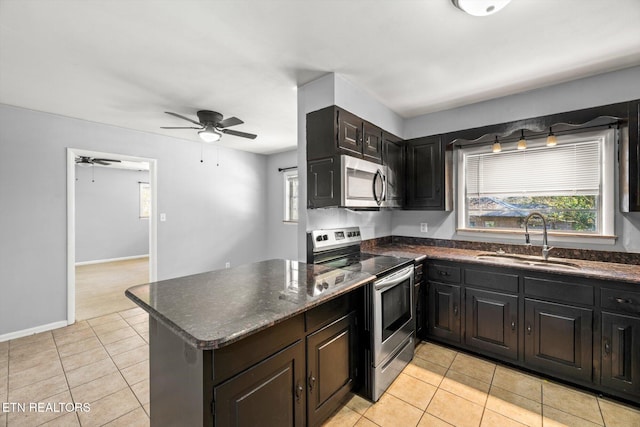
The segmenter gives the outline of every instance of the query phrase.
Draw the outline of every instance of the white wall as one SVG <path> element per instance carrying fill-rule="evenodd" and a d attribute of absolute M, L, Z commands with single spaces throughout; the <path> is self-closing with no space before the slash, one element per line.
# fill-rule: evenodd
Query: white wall
<path fill-rule="evenodd" d="M 165 279 L 224 267 L 226 260 L 233 265 L 261 260 L 266 257 L 266 156 L 222 148 L 219 152 L 219 166 L 216 166 L 216 147 L 208 144 L 205 149 L 205 163 L 200 163 L 200 143 L 140 132 L 8 106 L 0 104 L 0 282 L 2 289 L 0 300 L 0 335 L 66 320 L 67 310 L 66 251 L 66 147 L 158 159 L 158 211 L 166 213 L 167 221 L 158 223 L 158 279 Z"/>
<path fill-rule="evenodd" d="M 298 88 L 298 163 L 306 166 L 306 114 L 331 105 L 337 105 L 382 128 L 398 136 L 402 137 L 403 119 L 385 106 L 372 96 L 355 86 L 343 77 L 334 73 L 330 73 L 316 80 Z M 364 239 L 387 236 L 391 233 L 391 213 L 387 211 L 375 212 L 360 211 L 356 212 L 343 209 L 330 208 L 306 210 L 306 214 L 299 223 L 298 238 L 298 254 L 300 260 L 306 260 L 306 232 L 317 229 L 344 226 L 360 226 Z M 300 184 L 300 200 L 304 200 L 306 205 L 306 168 L 299 170 Z"/>
<path fill-rule="evenodd" d="M 76 262 L 83 262 L 144 255 L 149 254 L 149 219 L 139 217 L 139 182 L 149 182 L 149 172 L 126 169 L 99 167 L 91 167 L 85 168 L 76 166 Z"/>
<path fill-rule="evenodd" d="M 620 102 L 640 98 L 640 66 L 573 81 L 528 92 L 405 120 L 404 136 L 406 139 L 493 124 Z M 392 235 L 450 239 L 491 241 L 520 243 L 522 239 L 515 240 L 491 239 L 484 237 L 474 238 L 466 236 L 460 237 L 456 236 L 456 212 L 402 211 L 394 211 L 391 220 L 391 231 Z M 640 252 L 640 213 L 622 214 L 619 209 L 617 183 L 616 179 L 616 204 L 615 229 L 618 240 L 615 245 L 581 244 L 578 247 L 604 250 Z M 429 233 L 421 233 L 419 225 L 422 221 L 429 224 Z M 576 244 L 563 244 L 567 247 L 576 247 Z"/>
<path fill-rule="evenodd" d="M 277 169 L 297 166 L 298 162 L 298 155 L 297 150 L 293 150 L 274 154 L 267 156 L 267 257 L 297 260 L 298 256 L 297 236 L 298 230 L 298 225 L 294 223 L 287 223 L 283 222 L 284 216 L 284 202 L 285 196 L 283 172 L 279 172 Z M 304 214 L 304 202 L 300 207 L 300 214 Z"/>

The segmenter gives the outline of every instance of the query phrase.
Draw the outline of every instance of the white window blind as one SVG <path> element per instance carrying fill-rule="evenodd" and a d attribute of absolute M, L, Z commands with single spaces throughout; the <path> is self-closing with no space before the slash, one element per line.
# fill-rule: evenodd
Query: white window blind
<path fill-rule="evenodd" d="M 471 154 L 466 156 L 466 195 L 471 196 L 486 197 L 528 195 L 562 196 L 567 195 L 596 195 L 600 193 L 601 173 L 601 145 L 599 140 L 565 144 L 551 148 L 541 147 L 509 152 Z"/>

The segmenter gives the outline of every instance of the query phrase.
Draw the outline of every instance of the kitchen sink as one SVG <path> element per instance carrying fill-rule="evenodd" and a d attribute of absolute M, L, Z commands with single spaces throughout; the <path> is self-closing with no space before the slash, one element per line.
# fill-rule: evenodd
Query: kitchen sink
<path fill-rule="evenodd" d="M 521 255 L 517 255 L 494 253 L 484 253 L 476 256 L 477 259 L 488 260 L 511 265 L 516 265 L 538 267 L 567 270 L 578 270 L 581 268 L 579 265 L 563 261 L 549 260 L 545 260 L 541 257 Z"/>

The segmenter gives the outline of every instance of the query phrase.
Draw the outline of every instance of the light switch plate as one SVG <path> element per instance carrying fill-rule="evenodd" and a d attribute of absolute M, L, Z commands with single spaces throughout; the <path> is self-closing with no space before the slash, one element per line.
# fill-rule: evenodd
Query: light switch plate
<path fill-rule="evenodd" d="M 420 231 L 425 233 L 428 232 L 428 223 L 420 223 Z"/>
<path fill-rule="evenodd" d="M 166 213 L 160 213 L 160 220 L 161 222 L 165 222 L 166 220 Z"/>

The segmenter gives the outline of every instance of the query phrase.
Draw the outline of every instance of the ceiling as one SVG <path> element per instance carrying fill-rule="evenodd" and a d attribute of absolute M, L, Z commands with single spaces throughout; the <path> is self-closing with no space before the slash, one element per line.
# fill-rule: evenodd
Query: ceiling
<path fill-rule="evenodd" d="M 259 134 L 255 141 L 225 135 L 219 145 L 265 154 L 296 147 L 296 87 L 329 72 L 337 72 L 404 118 L 412 117 L 640 64 L 640 0 L 514 0 L 493 17 L 472 17 L 455 8 L 449 0 L 146 0 L 124 1 L 100 0 L 0 0 L 0 103 L 200 142 L 195 130 L 163 130 L 158 127 L 190 125 L 162 112 L 171 111 L 194 118 L 197 110 L 211 109 L 246 121 L 233 129 Z"/>

